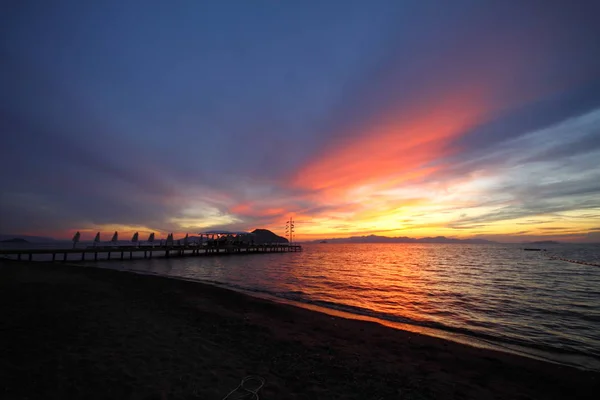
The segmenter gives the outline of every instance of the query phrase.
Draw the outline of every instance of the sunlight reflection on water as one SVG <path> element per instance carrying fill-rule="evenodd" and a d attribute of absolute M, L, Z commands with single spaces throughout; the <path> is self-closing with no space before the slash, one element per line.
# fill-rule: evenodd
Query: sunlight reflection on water
<path fill-rule="evenodd" d="M 311 244 L 301 253 L 293 253 L 224 257 L 195 257 L 103 263 L 110 268 L 122 268 L 223 284 L 227 286 L 303 303 L 391 321 L 453 332 L 499 343 L 517 345 L 564 355 L 588 356 L 600 361 L 600 268 L 547 259 L 550 254 L 593 261 L 598 259 L 598 246 L 560 246 L 545 252 L 525 252 L 518 245 L 410 244 Z"/>

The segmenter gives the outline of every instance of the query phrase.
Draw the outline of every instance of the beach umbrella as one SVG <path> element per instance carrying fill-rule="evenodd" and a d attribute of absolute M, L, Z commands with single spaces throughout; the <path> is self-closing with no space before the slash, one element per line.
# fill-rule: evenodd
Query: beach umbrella
<path fill-rule="evenodd" d="M 95 246 L 97 245 L 95 244 L 100 242 L 100 232 L 98 232 L 95 237 L 94 240 L 94 246 Z"/>
<path fill-rule="evenodd" d="M 72 240 L 73 242 L 73 248 L 75 248 L 76 244 L 79 242 L 80 238 L 80 233 L 78 230 L 75 235 L 74 235 Z"/>
<path fill-rule="evenodd" d="M 186 233 L 186 235 L 184 239 L 184 246 L 187 246 L 189 242 L 189 234 Z"/>
<path fill-rule="evenodd" d="M 139 241 L 138 238 L 139 235 L 137 231 L 133 236 L 131 240 L 131 242 L 135 243 Z"/>
<path fill-rule="evenodd" d="M 116 230 L 111 240 L 111 242 L 117 242 L 118 238 L 118 233 Z"/>
<path fill-rule="evenodd" d="M 167 235 L 166 244 L 168 245 L 173 245 L 173 234 L 171 233 Z"/>
<path fill-rule="evenodd" d="M 153 243 L 155 239 L 155 233 L 153 232 L 149 235 L 148 240 L 148 241 L 152 246 L 153 248 Z"/>

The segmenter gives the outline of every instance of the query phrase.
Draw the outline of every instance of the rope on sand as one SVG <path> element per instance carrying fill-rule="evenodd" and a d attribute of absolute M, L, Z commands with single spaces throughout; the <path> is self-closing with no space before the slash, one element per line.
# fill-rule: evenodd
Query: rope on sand
<path fill-rule="evenodd" d="M 265 383 L 265 381 L 262 377 L 258 376 L 250 375 L 242 379 L 240 384 L 223 398 L 223 400 L 229 399 L 232 394 L 239 390 L 246 392 L 243 396 L 238 399 L 251 400 L 259 400 L 258 392 L 262 387 Z M 255 381 L 260 384 L 255 388 L 249 388 L 244 386 L 251 381 Z"/>

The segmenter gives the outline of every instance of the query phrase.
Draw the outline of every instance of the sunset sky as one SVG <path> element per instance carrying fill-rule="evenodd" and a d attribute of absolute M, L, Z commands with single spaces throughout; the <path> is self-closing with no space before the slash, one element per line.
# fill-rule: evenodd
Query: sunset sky
<path fill-rule="evenodd" d="M 286 220 L 294 215 L 299 240 L 361 235 L 478 237 L 502 241 L 545 239 L 600 242 L 600 3 L 596 1 L 399 1 L 7 1 L 0 7 L 0 233 L 16 233 L 67 238 L 78 229 L 86 239 L 100 231 L 191 234 L 212 229 L 247 230 L 264 227 L 283 235 Z"/>

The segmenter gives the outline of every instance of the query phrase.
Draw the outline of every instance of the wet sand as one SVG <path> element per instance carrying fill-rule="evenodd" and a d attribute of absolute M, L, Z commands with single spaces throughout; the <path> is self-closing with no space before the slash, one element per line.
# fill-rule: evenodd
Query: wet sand
<path fill-rule="evenodd" d="M 370 322 L 345 319 L 252 297 L 214 286 L 116 271 L 55 264 L 0 261 L 0 399 L 221 399 L 239 384 L 244 375 L 259 375 L 267 381 L 259 393 L 261 399 L 505 399 L 540 399 L 595 398 L 600 391 L 600 374 L 465 345 L 386 327 Z"/>

